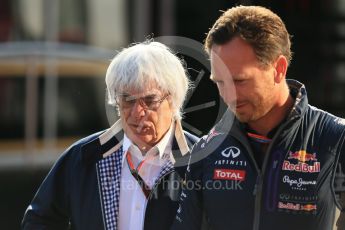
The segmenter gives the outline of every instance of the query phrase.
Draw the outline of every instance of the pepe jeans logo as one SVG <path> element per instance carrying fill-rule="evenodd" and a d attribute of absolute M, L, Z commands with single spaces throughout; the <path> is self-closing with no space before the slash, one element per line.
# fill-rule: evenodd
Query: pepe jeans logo
<path fill-rule="evenodd" d="M 231 156 L 233 158 L 237 158 L 240 154 L 241 153 L 239 148 L 232 146 L 229 147 L 225 149 L 221 152 L 222 156 L 227 157 L 225 158 L 229 158 Z"/>
<path fill-rule="evenodd" d="M 317 183 L 316 180 L 304 180 L 303 178 L 299 178 L 297 179 L 293 178 L 291 179 L 288 175 L 284 175 L 282 182 L 287 184 L 292 188 L 298 190 L 306 190 L 306 187 L 309 186 L 316 186 Z"/>

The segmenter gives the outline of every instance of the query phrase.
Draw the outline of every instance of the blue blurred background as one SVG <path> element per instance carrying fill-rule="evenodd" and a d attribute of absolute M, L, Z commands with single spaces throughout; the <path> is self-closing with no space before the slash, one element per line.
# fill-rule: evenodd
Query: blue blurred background
<path fill-rule="evenodd" d="M 342 117 L 345 115 L 345 0 L 268 0 L 264 1 L 198 0 L 62 0 L 0 0 L 0 191 L 0 229 L 19 229 L 21 219 L 26 208 L 44 177 L 53 163 L 66 147 L 81 137 L 106 128 L 117 119 L 115 110 L 106 105 L 104 75 L 110 59 L 122 48 L 134 42 L 144 41 L 147 37 L 168 36 L 178 36 L 190 38 L 202 43 L 208 30 L 220 15 L 220 11 L 239 4 L 250 5 L 262 5 L 268 7 L 281 16 L 293 37 L 292 41 L 294 54 L 292 64 L 288 72 L 288 78 L 294 78 L 306 84 L 311 104 Z M 215 87 L 206 76 L 203 78 L 189 103 L 192 106 L 204 103 L 213 98 L 216 106 L 186 114 L 185 123 L 189 129 L 198 135 L 205 134 L 213 125 L 219 114 L 220 101 Z M 188 57 L 184 57 L 192 79 L 196 79 L 203 66 Z"/>

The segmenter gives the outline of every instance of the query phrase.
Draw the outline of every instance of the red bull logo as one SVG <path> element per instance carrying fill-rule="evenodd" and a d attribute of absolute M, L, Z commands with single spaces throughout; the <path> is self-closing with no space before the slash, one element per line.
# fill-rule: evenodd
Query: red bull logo
<path fill-rule="evenodd" d="M 283 163 L 282 170 L 289 171 L 293 171 L 307 173 L 313 173 L 320 172 L 320 162 L 314 162 L 313 165 L 309 165 L 306 163 L 298 162 L 298 164 L 293 164 L 288 161 L 284 161 Z"/>
<path fill-rule="evenodd" d="M 312 153 L 308 153 L 304 150 L 299 150 L 301 151 L 291 152 L 289 154 L 288 159 L 293 159 L 298 160 L 298 161 L 303 163 L 311 161 L 317 161 L 316 154 L 317 153 L 310 154 Z"/>
<path fill-rule="evenodd" d="M 287 203 L 279 202 L 278 204 L 278 208 L 281 209 L 285 209 L 297 211 L 305 211 L 309 212 L 312 211 L 317 210 L 317 205 L 315 204 L 307 204 L 291 203 Z"/>
<path fill-rule="evenodd" d="M 300 204 L 288 203 L 279 202 L 278 204 L 278 208 L 281 209 L 295 210 L 296 211 L 300 210 Z"/>
<path fill-rule="evenodd" d="M 301 205 L 301 210 L 306 211 L 310 211 L 317 210 L 317 206 L 314 204 L 304 204 L 306 205 Z"/>

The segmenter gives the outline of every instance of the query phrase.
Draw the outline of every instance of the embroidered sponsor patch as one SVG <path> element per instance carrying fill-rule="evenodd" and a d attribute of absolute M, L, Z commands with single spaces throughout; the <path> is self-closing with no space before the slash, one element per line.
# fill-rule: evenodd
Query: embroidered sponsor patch
<path fill-rule="evenodd" d="M 230 165 L 243 166 L 247 166 L 247 162 L 243 160 L 227 160 L 221 159 L 223 160 L 216 160 L 214 163 L 214 165 Z"/>
<path fill-rule="evenodd" d="M 300 195 L 285 193 L 281 193 L 283 194 L 279 194 L 279 197 L 280 201 L 284 202 L 301 203 L 312 203 L 312 202 L 316 203 L 318 199 L 318 196 L 316 195 L 312 196 L 304 195 L 300 196 Z"/>
<path fill-rule="evenodd" d="M 210 132 L 207 137 L 206 142 L 207 143 L 213 138 L 219 135 L 221 135 L 224 133 L 217 132 L 214 127 Z"/>
<path fill-rule="evenodd" d="M 290 152 L 288 157 L 289 161 L 291 159 L 299 160 L 297 161 L 302 162 L 317 161 L 316 154 L 317 153 L 310 154 L 312 153 L 308 153 L 304 150 L 299 150 L 301 151 L 291 152 Z"/>
<path fill-rule="evenodd" d="M 315 204 L 307 204 L 293 203 L 287 202 L 289 203 L 279 202 L 278 204 L 278 208 L 281 209 L 296 211 L 307 211 L 305 212 L 315 211 L 317 209 L 317 205 Z"/>
<path fill-rule="evenodd" d="M 230 180 L 239 181 L 243 181 L 245 180 L 246 172 L 245 170 L 224 169 L 223 169 L 214 169 L 214 174 L 213 179 L 222 180 Z"/>
<path fill-rule="evenodd" d="M 282 170 L 289 171 L 293 171 L 307 173 L 313 173 L 320 172 L 320 162 L 314 162 L 313 165 L 308 165 L 310 164 L 300 162 L 296 164 L 290 163 L 290 162 L 285 160 L 283 163 Z"/>
<path fill-rule="evenodd" d="M 229 146 L 231 147 L 228 147 L 221 151 L 221 155 L 227 158 L 231 157 L 231 158 L 235 159 L 236 158 L 240 155 L 241 152 L 239 148 L 234 146 Z"/>
<path fill-rule="evenodd" d="M 297 190 L 304 190 L 304 192 L 307 188 L 308 187 L 312 186 L 316 186 L 317 182 L 316 180 L 306 180 L 300 177 L 299 178 L 295 178 L 288 176 L 290 175 L 286 175 L 282 178 L 282 182 L 285 184 L 288 184 L 292 189 Z"/>
<path fill-rule="evenodd" d="M 247 161 L 243 160 L 240 156 L 241 155 L 241 151 L 238 147 L 234 146 L 230 146 L 220 151 L 221 158 L 215 161 L 214 164 L 219 166 L 222 165 L 230 165 L 247 166 Z"/>
<path fill-rule="evenodd" d="M 320 172 L 321 165 L 319 161 L 317 159 L 316 153 L 308 153 L 304 150 L 298 150 L 300 151 L 293 152 L 289 152 L 287 159 L 285 159 L 283 163 L 282 170 L 288 171 L 292 171 L 306 173 L 315 173 Z"/>
<path fill-rule="evenodd" d="M 301 205 L 301 210 L 304 211 L 312 211 L 317 209 L 317 205 L 315 204 L 305 204 Z"/>
<path fill-rule="evenodd" d="M 219 135 L 223 135 L 224 133 L 219 132 L 214 129 L 216 128 L 212 128 L 212 129 L 207 136 L 204 143 L 201 144 L 201 148 L 204 148 L 206 144 L 207 144 L 215 137 Z"/>

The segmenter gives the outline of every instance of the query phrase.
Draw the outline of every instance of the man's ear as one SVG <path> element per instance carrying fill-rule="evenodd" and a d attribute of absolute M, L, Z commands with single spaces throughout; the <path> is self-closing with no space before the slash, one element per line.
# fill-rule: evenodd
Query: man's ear
<path fill-rule="evenodd" d="M 280 55 L 276 60 L 275 65 L 274 63 L 275 73 L 274 79 L 276 83 L 279 83 L 286 79 L 285 78 L 287 70 L 288 63 L 286 57 L 282 55 Z"/>

